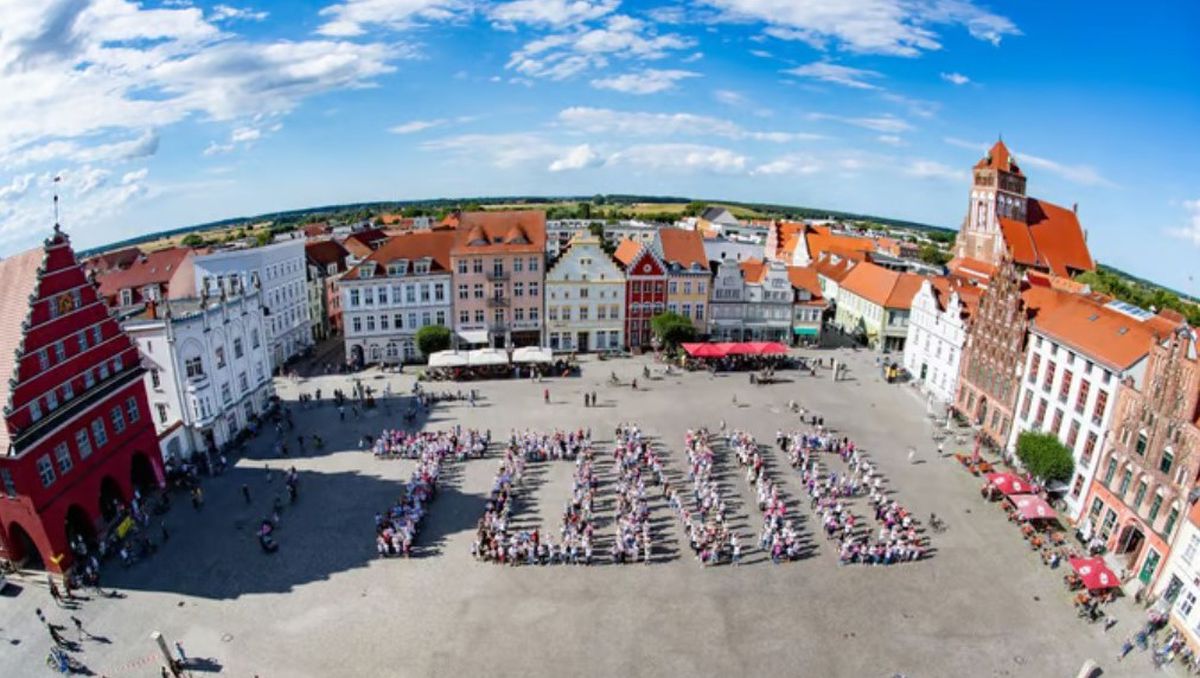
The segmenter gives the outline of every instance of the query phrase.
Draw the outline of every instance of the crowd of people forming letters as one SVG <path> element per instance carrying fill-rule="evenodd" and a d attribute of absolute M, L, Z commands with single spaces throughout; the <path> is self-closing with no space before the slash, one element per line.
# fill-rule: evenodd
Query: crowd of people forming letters
<path fill-rule="evenodd" d="M 490 431 L 481 433 L 472 429 L 464 433 L 459 426 L 450 431 L 436 432 L 406 432 L 399 430 L 384 430 L 373 443 L 372 450 L 377 457 L 415 459 L 417 464 L 395 503 L 385 511 L 375 514 L 376 548 L 380 556 L 410 556 L 421 523 L 427 512 L 426 504 L 435 498 L 443 463 L 448 459 L 462 460 L 483 457 L 490 444 Z"/>
<path fill-rule="evenodd" d="M 622 424 L 615 429 L 611 456 L 615 511 L 612 542 L 606 553 L 612 563 L 650 563 L 656 551 L 650 517 L 652 495 L 657 492 L 679 519 L 695 557 L 704 565 L 741 564 L 743 549 L 736 530 L 729 524 L 729 503 L 715 470 L 724 460 L 736 460 L 763 516 L 757 546 L 776 564 L 809 556 L 814 549 L 797 516 L 791 515 L 779 479 L 772 476 L 766 450 L 747 431 L 727 429 L 724 421 L 717 435 L 702 427 L 685 433 L 686 484 L 674 484 L 665 470 L 662 455 L 635 424 Z M 483 516 L 478 521 L 471 554 L 480 561 L 502 564 L 593 564 L 597 559 L 595 500 L 600 483 L 597 456 L 590 428 L 571 431 L 511 433 L 498 458 L 497 469 Z M 929 547 L 913 515 L 890 496 L 880 470 L 852 440 L 832 434 L 819 417 L 803 417 L 808 429 L 777 433 L 776 442 L 796 472 L 826 539 L 836 544 L 840 564 L 886 565 L 923 559 Z M 394 505 L 376 516 L 377 550 L 381 556 L 410 555 L 429 501 L 435 497 L 444 461 L 484 458 L 491 444 L 491 432 L 456 429 L 440 432 L 384 431 L 371 445 L 376 457 L 416 459 L 417 465 Z M 515 499 L 520 495 L 529 464 L 566 461 L 574 465 L 570 498 L 564 505 L 558 535 L 551 536 L 539 527 L 514 527 Z M 863 497 L 873 513 L 875 526 L 854 513 L 853 504 Z M 829 470 L 832 460 L 840 460 L 845 470 Z"/>

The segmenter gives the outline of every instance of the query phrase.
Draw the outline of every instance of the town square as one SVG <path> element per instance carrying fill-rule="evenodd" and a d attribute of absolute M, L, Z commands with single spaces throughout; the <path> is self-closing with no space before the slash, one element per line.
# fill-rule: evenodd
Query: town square
<path fill-rule="evenodd" d="M 924 396 L 911 387 L 885 383 L 870 353 L 844 349 L 804 353 L 849 365 L 836 384 L 829 369 L 781 371 L 783 383 L 751 386 L 744 372 L 671 371 L 649 358 L 583 362 L 582 377 L 425 384 L 428 393 L 464 393 L 464 400 L 435 403 L 413 423 L 427 430 L 490 430 L 494 445 L 485 458 L 446 462 L 441 485 L 409 558 L 377 557 L 370 516 L 392 503 L 414 466 L 411 460 L 375 458 L 361 437 L 403 425 L 414 380 L 407 371 L 278 379 L 277 389 L 297 428 L 285 430 L 289 457 L 276 454 L 274 429 L 263 430 L 224 474 L 203 480 L 203 506 L 195 511 L 182 494 L 161 519 L 171 538 L 142 562 L 106 564 L 101 588 L 115 599 L 84 591 L 77 609 L 56 608 L 39 577 L 21 581 L 22 593 L 5 601 L 3 672 L 14 676 L 42 663 L 45 637 L 33 608 L 70 627 L 70 614 L 107 643 L 84 639 L 78 659 L 99 675 L 157 675 L 162 659 L 149 635 L 156 630 L 185 647 L 196 676 L 206 671 L 259 676 L 525 674 L 533 664 L 577 675 L 785 672 L 792 675 L 939 676 L 1071 675 L 1090 657 L 1106 663 L 1106 675 L 1143 675 L 1152 668 L 1146 652 L 1113 663 L 1122 640 L 1145 622 L 1144 611 L 1131 605 L 1110 606 L 1113 629 L 1078 618 L 1061 578 L 1068 568 L 1047 569 L 999 509 L 979 498 L 978 481 L 949 456 L 953 443 L 939 456 Z M 723 454 L 716 472 L 746 550 L 739 566 L 703 567 L 692 554 L 685 534 L 664 504 L 655 501 L 651 518 L 664 532 L 650 564 L 507 568 L 478 562 L 471 557 L 472 540 L 492 485 L 500 444 L 514 432 L 590 430 L 603 458 L 619 424 L 634 421 L 660 449 L 668 474 L 681 479 L 686 471 L 683 443 L 688 428 L 718 429 L 722 421 L 759 438 L 802 531 L 816 545 L 810 557 L 774 565 L 753 539 L 761 520 L 733 458 Z M 836 546 L 822 535 L 797 474 L 774 443 L 777 430 L 807 429 L 790 401 L 859 444 L 882 471 L 894 496 L 924 522 L 932 512 L 945 521 L 945 532 L 928 532 L 930 553 L 920 561 L 881 567 L 839 566 Z M 569 500 L 572 463 L 552 461 L 526 479 L 518 519 L 556 534 L 562 505 Z M 355 382 L 397 395 L 342 421 L 329 395 L 337 388 L 351 394 Z M 261 551 L 254 531 L 277 497 L 283 498 L 275 554 Z M 610 531 L 614 508 L 609 467 L 604 463 L 597 505 L 600 530 Z M 286 500 L 285 473 L 293 466 L 299 479 L 296 503 Z M 321 436 L 324 448 L 296 450 L 296 435 Z M 298 403 L 298 395 L 322 390 L 323 402 Z M 593 392 L 598 404 L 584 408 L 584 394 Z M 474 408 L 465 399 L 471 389 L 479 393 Z"/>

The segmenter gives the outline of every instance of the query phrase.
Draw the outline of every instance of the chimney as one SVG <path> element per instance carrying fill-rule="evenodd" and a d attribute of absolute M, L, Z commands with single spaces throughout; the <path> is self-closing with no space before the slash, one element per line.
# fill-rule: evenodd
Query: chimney
<path fill-rule="evenodd" d="M 1078 204 L 1076 201 L 1073 205 L 1072 209 L 1073 213 L 1077 215 L 1078 211 Z"/>

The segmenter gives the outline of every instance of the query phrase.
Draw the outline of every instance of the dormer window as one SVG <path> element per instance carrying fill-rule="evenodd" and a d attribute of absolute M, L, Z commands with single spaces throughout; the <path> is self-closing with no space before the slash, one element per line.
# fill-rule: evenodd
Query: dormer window
<path fill-rule="evenodd" d="M 126 288 L 120 290 L 120 306 L 127 306 L 132 305 L 132 289 Z"/>
<path fill-rule="evenodd" d="M 429 273 L 430 268 L 430 264 L 428 259 L 414 262 L 414 273 L 417 275 L 425 275 Z"/>
<path fill-rule="evenodd" d="M 375 277 L 375 272 L 376 266 L 374 262 L 363 262 L 360 267 L 361 271 L 361 277 Z"/>
<path fill-rule="evenodd" d="M 399 277 L 403 276 L 407 273 L 408 265 L 408 261 L 403 259 L 392 262 L 388 267 L 388 275 L 392 277 Z"/>

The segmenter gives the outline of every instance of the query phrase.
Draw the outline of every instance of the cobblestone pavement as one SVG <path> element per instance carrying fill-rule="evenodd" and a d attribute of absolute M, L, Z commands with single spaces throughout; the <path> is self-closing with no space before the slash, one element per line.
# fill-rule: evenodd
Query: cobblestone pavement
<path fill-rule="evenodd" d="M 281 460 L 269 456 L 270 431 L 225 475 L 205 481 L 206 503 L 198 512 L 180 496 L 164 519 L 171 536 L 154 557 L 127 568 L 109 566 L 105 581 L 120 597 L 87 599 L 72 611 L 54 607 L 41 577 L 18 579 L 0 600 L 0 677 L 40 674 L 50 640 L 34 615 L 37 606 L 74 636 L 70 614 L 103 640 L 85 639 L 75 656 L 99 676 L 157 676 L 161 664 L 148 634 L 155 630 L 183 644 L 199 673 L 253 676 L 775 675 L 780 676 L 1073 676 L 1085 659 L 1095 658 L 1111 676 L 1145 675 L 1151 668 L 1144 652 L 1115 663 L 1117 649 L 1141 615 L 1127 600 L 1116 605 L 1121 621 L 1109 632 L 1076 619 L 1059 571 L 1046 569 L 999 510 L 978 498 L 978 481 L 935 453 L 922 399 L 910 387 L 882 384 L 865 353 L 838 352 L 852 367 L 847 382 L 786 372 L 787 383 L 752 387 L 745 374 L 712 377 L 705 372 L 643 379 L 644 358 L 585 363 L 583 378 L 432 385 L 432 391 L 478 388 L 482 398 L 477 408 L 461 403 L 436 405 L 424 426 L 488 428 L 501 440 L 513 429 L 591 428 L 603 446 L 618 422 L 636 421 L 666 449 L 669 471 L 681 476 L 684 430 L 725 420 L 770 444 L 777 428 L 796 423 L 785 404 L 793 398 L 866 447 L 887 475 L 900 501 L 922 517 L 933 511 L 947 520 L 949 531 L 932 537 L 936 553 L 927 561 L 887 567 L 842 567 L 810 516 L 805 526 L 817 549 L 811 559 L 775 566 L 751 549 L 741 567 L 702 568 L 692 557 L 681 529 L 660 501 L 654 508 L 655 529 L 665 540 L 652 565 L 510 568 L 474 562 L 468 550 L 496 468 L 493 459 L 451 465 L 411 560 L 374 558 L 372 516 L 392 499 L 411 462 L 376 460 L 356 447 L 361 435 L 398 425 L 405 398 L 341 423 L 334 407 L 293 408 L 299 430 L 324 436 L 327 448 Z M 557 531 L 559 510 L 569 495 L 570 468 L 549 466 L 535 474 L 521 498 L 521 520 Z M 261 554 L 252 530 L 284 487 L 278 472 L 290 464 L 300 472 L 300 500 L 283 512 L 276 555 Z M 744 480 L 731 473 L 722 480 L 745 535 L 757 530 L 759 518 Z M 349 385 L 345 375 L 278 382 L 281 397 L 294 402 L 297 393 Z M 408 394 L 414 377 L 370 371 L 359 375 L 364 384 Z M 777 449 L 770 458 L 793 501 L 801 487 Z M 639 390 L 607 385 L 610 372 L 639 382 Z M 601 520 L 612 520 L 612 497 L 600 499 Z M 584 409 L 583 391 L 596 391 L 601 406 Z M 908 464 L 908 447 L 917 447 L 917 464 Z M 241 497 L 243 483 L 252 491 L 249 505 Z"/>

